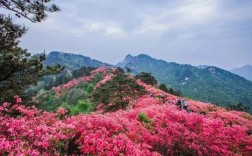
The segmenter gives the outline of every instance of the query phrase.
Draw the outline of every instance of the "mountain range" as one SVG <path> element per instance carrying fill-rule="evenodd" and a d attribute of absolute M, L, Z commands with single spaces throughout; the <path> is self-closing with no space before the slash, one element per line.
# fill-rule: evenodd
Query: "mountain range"
<path fill-rule="evenodd" d="M 197 100 L 200 100 L 205 102 L 209 102 L 225 106 L 230 104 L 241 103 L 246 105 L 250 105 L 250 113 L 252 110 L 251 102 L 252 100 L 252 82 L 247 80 L 242 77 L 217 67 L 212 66 L 196 67 L 186 64 L 180 64 L 173 62 L 167 62 L 163 60 L 153 58 L 145 54 L 141 54 L 136 56 L 127 55 L 124 60 L 117 64 L 116 63 L 116 67 L 129 68 L 133 74 L 137 74 L 141 72 L 146 72 L 150 73 L 157 79 L 159 83 L 163 83 L 172 88 L 176 90 L 180 90 L 184 96 Z M 46 65 L 60 64 L 66 66 L 66 68 L 75 69 L 79 68 L 82 66 L 91 66 L 95 67 L 108 66 L 112 66 L 112 65 L 80 55 L 66 53 L 60 52 L 52 52 L 47 55 L 47 60 L 43 63 Z"/>
<path fill-rule="evenodd" d="M 245 66 L 238 68 L 234 68 L 236 69 L 231 70 L 231 72 L 243 77 L 247 79 L 248 80 L 252 81 L 252 65 L 245 65 Z"/>
<path fill-rule="evenodd" d="M 219 104 L 224 106 L 229 104 L 240 103 L 240 102 L 247 105 L 250 105 L 252 100 L 252 83 L 244 78 L 225 70 L 212 66 L 207 66 L 203 68 L 198 68 L 187 64 L 183 65 L 172 62 L 167 62 L 163 60 L 156 59 L 144 54 L 139 54 L 141 55 L 135 56 L 127 55 L 123 61 L 117 64 L 118 67 L 127 68 L 131 69 L 134 73 L 147 72 L 151 73 L 157 79 L 159 83 L 163 83 L 177 90 L 180 90 L 183 94 L 183 95 L 194 99 L 212 103 Z"/>

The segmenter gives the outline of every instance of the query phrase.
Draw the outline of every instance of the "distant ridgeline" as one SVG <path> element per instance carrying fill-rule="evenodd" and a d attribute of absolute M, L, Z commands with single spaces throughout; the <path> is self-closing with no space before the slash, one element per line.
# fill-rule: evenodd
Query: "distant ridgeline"
<path fill-rule="evenodd" d="M 123 61 L 117 64 L 116 66 L 129 70 L 133 73 L 147 72 L 151 73 L 157 79 L 159 83 L 163 83 L 175 89 L 176 90 L 180 90 L 184 96 L 198 100 L 214 103 L 219 105 L 226 106 L 232 104 L 241 103 L 250 107 L 250 114 L 252 111 L 252 82 L 245 79 L 228 71 L 212 66 L 207 66 L 203 68 L 199 68 L 189 65 L 183 65 L 171 62 L 167 62 L 162 60 L 155 59 L 147 55 L 142 54 L 135 57 L 128 55 L 126 57 Z"/>
<path fill-rule="evenodd" d="M 42 63 L 47 66 L 48 65 L 52 65 L 59 64 L 65 66 L 65 68 L 70 69 L 76 69 L 80 68 L 84 66 L 98 67 L 107 66 L 112 66 L 110 65 L 102 62 L 85 56 L 75 54 L 60 52 L 55 51 L 51 52 L 47 55 L 46 60 Z"/>
<path fill-rule="evenodd" d="M 248 80 L 252 81 L 252 65 L 246 65 L 240 68 L 238 68 L 231 70 L 231 72 L 243 77 L 247 79 Z"/>

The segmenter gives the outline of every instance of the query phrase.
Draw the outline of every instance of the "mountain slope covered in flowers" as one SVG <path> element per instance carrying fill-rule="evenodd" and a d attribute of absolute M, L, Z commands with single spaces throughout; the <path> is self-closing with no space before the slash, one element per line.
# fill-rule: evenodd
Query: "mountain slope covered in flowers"
<path fill-rule="evenodd" d="M 104 113 L 102 104 L 94 111 L 89 114 L 80 114 L 76 116 L 72 116 L 68 114 L 68 110 L 61 107 L 55 112 L 49 112 L 40 110 L 34 107 L 26 107 L 22 105 L 22 101 L 17 95 L 15 104 L 4 103 L 0 108 L 0 155 L 105 155 L 152 156 L 165 155 L 176 155 L 180 156 L 199 155 L 201 156 L 206 155 L 216 156 L 221 155 L 242 155 L 247 156 L 252 155 L 252 116 L 248 113 L 236 111 L 229 111 L 223 108 L 207 103 L 191 100 L 189 100 L 189 111 L 179 108 L 176 104 L 179 97 L 164 92 L 154 87 L 137 80 L 137 83 L 144 88 L 148 93 L 130 101 L 127 108 L 112 112 L 108 112 Z M 71 81 L 67 84 L 54 88 L 55 96 L 60 97 L 80 83 L 91 81 L 94 74 L 101 73 L 103 79 L 94 86 L 94 90 L 111 80 L 113 77 L 113 69 L 99 68 L 91 76 L 81 78 Z"/>

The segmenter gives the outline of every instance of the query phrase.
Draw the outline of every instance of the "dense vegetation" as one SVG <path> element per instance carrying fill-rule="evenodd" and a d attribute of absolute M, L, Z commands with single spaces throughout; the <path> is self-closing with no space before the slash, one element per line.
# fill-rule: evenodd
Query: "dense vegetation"
<path fill-rule="evenodd" d="M 59 52 L 55 51 L 52 52 L 51 52 L 47 55 L 47 59 L 42 63 L 46 66 L 48 66 L 58 64 L 65 66 L 66 69 L 70 69 L 75 70 L 73 69 L 78 69 L 84 66 L 97 67 L 107 66 L 111 66 L 111 65 L 95 60 L 88 57 L 87 57 L 80 55 L 68 53 Z"/>
<path fill-rule="evenodd" d="M 48 91 L 41 90 L 37 95 L 33 102 L 35 103 L 38 108 L 49 111 L 56 111 L 59 106 L 63 107 L 68 110 L 68 112 L 72 115 L 76 115 L 79 113 L 89 113 L 94 110 L 94 105 L 89 101 L 90 95 L 93 90 L 95 85 L 102 79 L 102 74 L 98 73 L 96 74 L 80 77 L 67 82 L 68 83 L 55 87 L 53 87 L 52 90 L 48 90 Z M 88 80 L 87 78 L 92 76 L 92 80 Z"/>
<path fill-rule="evenodd" d="M 153 95 L 164 95 L 166 99 L 165 103 L 158 98 L 145 95 L 130 100 L 125 110 L 121 109 L 117 111 L 104 113 L 106 108 L 104 106 L 102 113 L 98 110 L 88 115 L 76 115 L 80 113 L 89 113 L 94 110 L 93 105 L 85 99 L 77 101 L 77 104 L 66 109 L 59 107 L 55 113 L 51 112 L 45 112 L 32 107 L 26 107 L 22 105 L 22 100 L 16 95 L 16 103 L 12 105 L 5 103 L 0 108 L 0 155 L 32 155 L 36 156 L 43 155 L 147 155 L 151 156 L 170 155 L 251 155 L 252 147 L 251 128 L 252 130 L 252 116 L 244 112 L 232 111 L 228 111 L 215 105 L 189 100 L 189 105 L 190 113 L 176 106 L 178 97 L 174 96 L 145 83 L 137 80 L 137 84 Z M 103 86 L 102 84 L 110 83 L 116 76 L 115 70 L 108 70 L 103 68 L 92 71 L 91 76 L 81 77 L 53 89 L 56 97 L 64 96 L 65 93 L 74 89 L 84 83 L 84 86 L 96 81 L 97 73 L 104 78 L 95 85 L 94 90 Z M 84 87 L 86 92 L 91 92 L 92 88 Z M 70 116 L 70 114 L 78 116 Z"/>
<path fill-rule="evenodd" d="M 3 103 L 5 101 L 11 101 L 13 96 L 17 94 L 23 97 L 24 95 L 24 91 L 30 84 L 35 84 L 42 79 L 44 75 L 54 74 L 59 72 L 63 69 L 60 65 L 43 67 L 42 62 L 46 59 L 44 53 L 39 56 L 32 56 L 26 49 L 22 49 L 19 45 L 19 40 L 24 34 L 27 30 L 25 27 L 14 23 L 10 15 L 7 15 L 0 13 L 0 64 L 0 103 Z M 0 8 L 3 9 L 3 8 L 8 10 L 14 12 L 17 17 L 23 17 L 33 22 L 39 22 L 45 18 L 48 12 L 54 12 L 60 10 L 57 6 L 50 3 L 50 0 L 34 1 L 0 0 Z"/>
<path fill-rule="evenodd" d="M 141 73 L 136 75 L 135 78 L 139 79 L 143 82 L 150 85 L 154 85 L 153 86 L 157 84 L 157 79 L 156 81 L 155 77 L 152 76 L 151 73 L 149 73 L 141 72 Z"/>
<path fill-rule="evenodd" d="M 137 83 L 134 78 L 130 77 L 130 76 L 125 74 L 123 70 L 118 69 L 114 71 L 114 75 L 108 81 L 97 88 L 96 88 L 92 94 L 92 101 L 97 104 L 101 104 L 105 105 L 104 108 L 107 111 L 115 111 L 119 109 L 124 109 L 128 106 L 129 102 L 133 99 L 137 99 L 140 96 L 146 93 L 143 87 L 137 84 Z"/>
<path fill-rule="evenodd" d="M 176 90 L 180 90 L 184 96 L 203 101 L 218 104 L 225 106 L 232 104 L 241 103 L 248 106 L 251 105 L 252 97 L 252 82 L 245 79 L 241 77 L 224 70 L 214 67 L 209 66 L 203 69 L 196 68 L 190 65 L 182 65 L 174 63 L 169 63 L 162 60 L 158 60 L 142 54 L 136 57 L 133 57 L 129 55 L 126 58 L 122 63 L 116 65 L 125 68 L 129 68 L 133 73 L 142 72 L 149 72 L 157 79 L 159 83 L 163 83 L 171 87 Z M 252 112 L 252 107 L 250 107 L 250 112 Z"/>
<path fill-rule="evenodd" d="M 122 68 L 112 68 L 104 67 L 100 68 L 83 67 L 88 61 L 96 67 L 103 65 L 102 63 L 84 57 L 54 52 L 52 59 L 45 62 L 45 54 L 32 56 L 25 50 L 19 47 L 19 39 L 27 29 L 18 25 L 13 24 L 11 18 L 1 14 L 0 19 L 0 47 L 0 65 L 1 69 L 0 76 L 0 102 L 4 101 L 0 108 L 0 155 L 50 156 L 69 155 L 104 155 L 115 156 L 122 155 L 133 156 L 137 155 L 156 156 L 164 155 L 187 156 L 196 155 L 203 156 L 214 155 L 252 155 L 252 115 L 241 111 L 249 108 L 241 103 L 231 105 L 229 110 L 207 103 L 187 99 L 188 108 L 177 107 L 177 103 L 180 97 L 174 96 L 180 94 L 164 84 L 157 85 L 155 78 L 149 73 L 141 73 L 135 77 L 129 73 L 138 69 L 126 66 L 126 74 Z M 51 5 L 50 0 L 0 0 L 0 8 L 5 8 L 15 12 L 17 17 L 23 17 L 33 22 L 39 22 L 46 17 L 46 12 L 53 12 L 59 10 L 57 6 Z M 192 67 L 180 70 L 174 74 L 179 77 L 187 77 L 181 82 L 185 89 L 195 74 Z M 228 78 L 229 74 L 225 72 L 221 74 L 221 70 L 212 67 L 206 69 L 214 76 L 220 79 L 222 83 L 232 81 Z M 42 89 L 30 100 L 24 100 L 21 96 L 29 94 L 35 94 L 38 89 Z M 66 70 L 57 75 L 62 69 L 61 65 L 51 66 L 56 63 L 62 63 L 67 62 Z M 25 90 L 28 86 L 35 84 L 43 78 L 39 86 Z M 237 84 L 246 87 L 243 83 L 251 84 L 238 78 Z M 203 78 L 212 80 L 209 74 L 203 73 Z M 219 83 L 215 82 L 211 82 L 214 87 L 218 88 Z M 75 59 L 76 63 L 72 63 L 71 56 Z M 144 56 L 144 60 L 149 61 L 148 57 Z M 59 57 L 64 59 L 57 62 Z M 243 94 L 237 91 L 237 95 Z"/>
<path fill-rule="evenodd" d="M 26 91 L 26 95 L 31 96 L 32 96 L 36 95 L 39 91 L 44 90 L 48 90 L 52 89 L 52 88 L 60 85 L 65 84 L 71 80 L 84 76 L 90 76 L 92 70 L 97 69 L 94 67 L 88 67 L 84 66 L 78 69 L 73 70 L 67 69 L 65 69 L 58 74 L 54 75 L 45 76 L 43 79 L 43 81 L 38 82 L 38 84 L 37 85 L 33 85 L 29 86 L 29 87 Z"/>
<path fill-rule="evenodd" d="M 180 91 L 176 91 L 171 88 L 168 89 L 166 85 L 162 83 L 159 85 L 159 89 L 160 89 L 166 92 L 166 93 L 170 93 L 170 94 L 178 96 L 182 96 L 182 93 Z"/>

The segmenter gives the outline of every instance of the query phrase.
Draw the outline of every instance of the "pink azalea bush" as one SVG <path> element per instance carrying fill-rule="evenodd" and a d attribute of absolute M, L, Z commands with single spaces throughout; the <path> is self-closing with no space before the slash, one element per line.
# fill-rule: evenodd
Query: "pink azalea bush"
<path fill-rule="evenodd" d="M 251 155 L 252 147 L 252 136 L 247 134 L 250 127 L 251 120 L 240 117 L 236 114 L 233 116 L 224 111 L 209 116 L 196 113 L 188 113 L 183 110 L 179 110 L 176 105 L 170 104 L 161 104 L 158 100 L 147 97 L 141 97 L 136 103 L 136 107 L 127 111 L 120 110 L 116 112 L 103 114 L 93 113 L 90 115 L 66 116 L 66 110 L 59 108 L 57 113 L 52 113 L 40 111 L 33 107 L 25 107 L 21 105 L 11 105 L 7 103 L 0 107 L 0 155 L 6 154 L 11 155 L 56 155 L 65 154 L 102 155 L 178 155 L 186 154 L 191 155 Z M 147 123 L 140 121 L 138 115 L 144 112 L 151 122 Z M 235 122 L 230 124 L 223 118 L 227 118 Z M 58 117 L 63 114 L 64 118 Z"/>
<path fill-rule="evenodd" d="M 66 142 L 67 147 L 67 139 L 71 137 L 74 133 L 74 126 L 70 124 L 66 124 L 62 121 L 57 119 L 56 114 L 47 112 L 43 112 L 33 107 L 26 107 L 17 104 L 12 106 L 6 103 L 0 107 L 0 155 L 31 155 L 35 156 L 44 155 L 57 155 L 59 149 L 57 147 L 58 142 Z"/>
<path fill-rule="evenodd" d="M 55 93 L 56 96 L 61 96 L 65 90 L 68 90 L 74 87 L 83 82 L 89 82 L 93 79 L 96 74 L 101 74 L 103 78 L 106 78 L 102 80 L 103 81 L 97 84 L 105 83 L 108 80 L 105 80 L 112 76 L 111 73 L 116 69 L 112 68 L 102 67 L 92 71 L 90 76 L 86 76 L 80 77 L 76 79 L 74 79 L 70 81 L 65 84 L 57 86 L 58 87 L 53 87 L 52 89 Z"/>
<path fill-rule="evenodd" d="M 145 87 L 147 91 L 155 96 L 144 95 L 138 99 L 130 101 L 128 109 L 115 112 L 102 114 L 98 112 L 94 112 L 89 115 L 68 116 L 66 109 L 59 107 L 56 113 L 48 112 L 39 110 L 34 107 L 26 107 L 21 105 L 22 101 L 18 96 L 15 96 L 16 104 L 12 104 L 5 102 L 0 108 L 0 155 L 29 155 L 33 156 L 46 155 L 94 155 L 111 156 L 115 155 L 138 156 L 180 155 L 195 155 L 204 156 L 206 155 L 217 156 L 221 155 L 226 156 L 232 155 L 237 156 L 248 156 L 252 155 L 252 136 L 247 132 L 252 129 L 252 116 L 244 112 L 234 111 L 229 111 L 211 104 L 207 104 L 199 101 L 189 100 L 189 109 L 193 112 L 188 112 L 177 107 L 176 103 L 179 98 L 164 92 L 151 86 L 138 81 L 139 84 Z M 105 68 L 99 68 L 94 72 L 103 72 L 105 78 L 111 72 Z M 169 103 L 164 102 L 158 97 L 163 94 Z M 57 92 L 61 92 L 62 86 L 59 88 L 54 88 Z M 145 120 L 139 118 L 140 114 L 144 115 Z M 77 84 L 78 80 L 74 80 L 72 84 Z M 204 111 L 204 115 L 199 113 Z M 66 88 L 71 87 L 69 84 Z"/>

